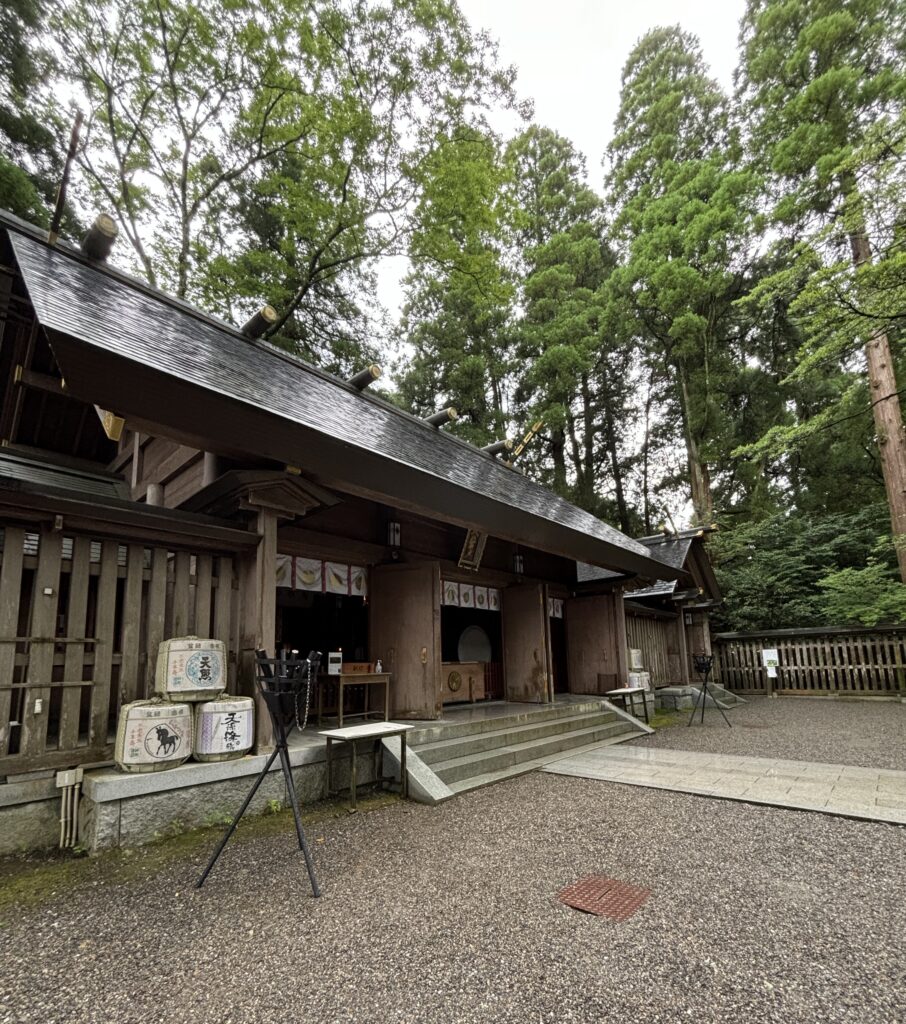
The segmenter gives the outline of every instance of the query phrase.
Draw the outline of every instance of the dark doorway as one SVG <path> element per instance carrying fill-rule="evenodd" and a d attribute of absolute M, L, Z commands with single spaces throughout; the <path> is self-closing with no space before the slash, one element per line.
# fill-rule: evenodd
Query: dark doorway
<path fill-rule="evenodd" d="M 363 598 L 323 593 L 285 590 L 278 590 L 276 633 L 278 647 L 298 650 L 303 653 L 315 649 L 325 652 L 342 650 L 344 662 L 368 662 L 368 610 Z"/>

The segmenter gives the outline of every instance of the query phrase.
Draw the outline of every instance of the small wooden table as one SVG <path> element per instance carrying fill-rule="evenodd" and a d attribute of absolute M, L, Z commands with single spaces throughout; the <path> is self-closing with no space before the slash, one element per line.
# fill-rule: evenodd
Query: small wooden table
<path fill-rule="evenodd" d="M 407 739 L 406 732 L 413 728 L 413 725 L 384 721 L 322 731 L 317 734 L 326 738 L 327 779 L 326 786 L 328 798 L 340 790 L 333 788 L 333 768 L 332 745 L 333 741 L 349 743 L 351 753 L 350 776 L 350 802 L 352 811 L 356 809 L 357 767 L 356 742 L 360 740 L 378 740 L 399 735 L 401 741 L 400 770 L 401 793 L 405 799 L 408 795 L 408 783 L 406 769 Z M 379 776 L 376 758 L 375 777 L 388 782 L 390 777 Z M 376 750 L 380 750 L 380 745 L 376 744 Z"/>
<path fill-rule="evenodd" d="M 634 709 L 637 696 L 641 695 L 643 710 L 646 724 L 650 724 L 645 695 L 647 692 L 645 688 L 641 687 L 626 687 L 606 691 L 604 695 L 608 700 L 617 697 L 625 710 L 637 717 Z"/>
<path fill-rule="evenodd" d="M 318 726 L 321 725 L 324 714 L 324 697 L 327 686 L 335 684 L 337 688 L 337 713 L 338 727 L 343 728 L 344 719 L 365 718 L 382 714 L 384 722 L 389 720 L 389 693 L 390 673 L 342 673 L 337 675 L 324 674 L 319 677 L 317 715 Z M 355 686 L 383 686 L 383 711 L 369 709 L 367 693 L 364 711 L 351 714 L 344 714 L 344 699 L 346 689 Z"/>

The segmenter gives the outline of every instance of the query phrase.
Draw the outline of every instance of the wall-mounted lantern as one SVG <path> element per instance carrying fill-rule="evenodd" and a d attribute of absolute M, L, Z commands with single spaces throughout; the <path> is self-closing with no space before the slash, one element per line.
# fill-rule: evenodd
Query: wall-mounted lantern
<path fill-rule="evenodd" d="M 522 553 L 516 553 L 513 557 L 513 570 L 516 575 L 520 576 L 524 574 L 524 559 Z"/>
<path fill-rule="evenodd" d="M 399 548 L 401 544 L 401 526 L 399 522 L 391 521 L 388 524 L 388 545 L 392 548 Z"/>

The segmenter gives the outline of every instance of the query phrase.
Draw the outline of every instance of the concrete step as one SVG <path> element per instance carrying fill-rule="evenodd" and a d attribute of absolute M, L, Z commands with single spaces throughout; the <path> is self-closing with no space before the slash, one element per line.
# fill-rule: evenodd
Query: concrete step
<path fill-rule="evenodd" d="M 507 714 L 496 717 L 478 717 L 473 721 L 457 723 L 438 723 L 419 726 L 409 733 L 409 741 L 411 746 L 420 746 L 437 740 L 454 738 L 486 732 L 491 732 L 526 724 L 573 716 L 586 712 L 601 710 L 602 704 L 600 700 L 591 699 L 580 703 L 567 702 L 548 705 L 539 705 L 531 710 L 514 714 Z M 481 705 L 478 710 L 482 711 L 486 708 L 493 708 L 493 704 Z"/>
<path fill-rule="evenodd" d="M 602 746 L 625 742 L 640 735 L 629 727 L 626 733 L 614 736 L 604 740 L 571 748 L 567 751 L 560 751 L 547 756 L 524 761 L 498 770 L 468 777 L 449 784 L 448 791 L 454 796 L 528 773 L 542 766 L 556 761 L 564 757 L 579 754 L 596 749 Z"/>
<path fill-rule="evenodd" d="M 479 753 L 505 745 L 510 746 L 524 742 L 533 741 L 583 728 L 616 722 L 618 717 L 611 711 L 600 709 L 580 714 L 552 718 L 534 717 L 527 723 L 469 735 L 453 737 L 422 744 L 417 742 L 410 744 L 427 765 Z"/>
<path fill-rule="evenodd" d="M 454 783 L 473 776 L 488 774 L 528 761 L 546 758 L 560 752 L 591 744 L 623 734 L 638 735 L 630 724 L 622 720 L 617 720 L 582 728 L 574 728 L 570 731 L 524 742 L 512 743 L 486 750 L 433 763 L 431 767 L 439 778 L 452 789 Z M 419 757 L 424 757 L 420 750 Z"/>

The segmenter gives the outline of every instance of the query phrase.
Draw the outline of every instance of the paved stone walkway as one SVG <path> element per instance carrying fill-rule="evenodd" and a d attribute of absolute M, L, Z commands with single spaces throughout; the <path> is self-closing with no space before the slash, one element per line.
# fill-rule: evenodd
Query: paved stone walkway
<path fill-rule="evenodd" d="M 569 756 L 542 767 L 546 772 L 709 796 L 902 824 L 906 825 L 906 772 L 801 761 L 613 745 Z"/>

